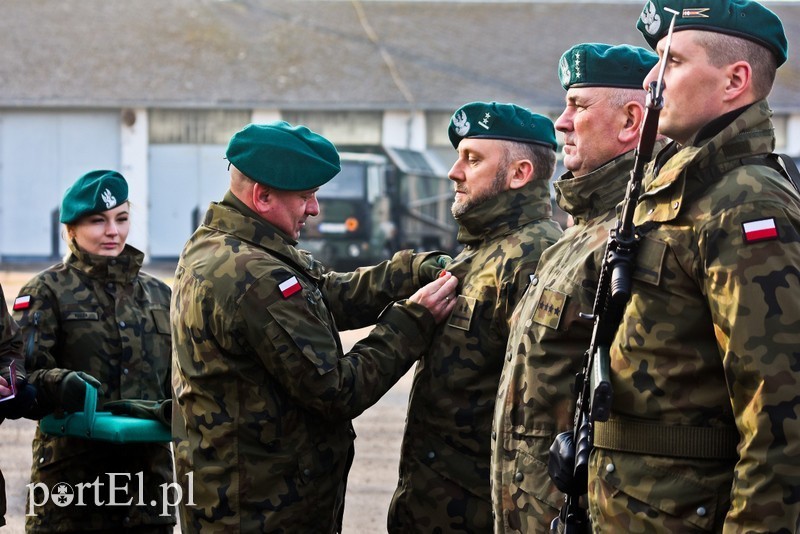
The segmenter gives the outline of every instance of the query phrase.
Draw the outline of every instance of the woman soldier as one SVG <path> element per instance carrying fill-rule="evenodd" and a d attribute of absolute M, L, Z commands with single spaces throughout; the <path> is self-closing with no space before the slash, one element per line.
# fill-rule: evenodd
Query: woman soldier
<path fill-rule="evenodd" d="M 140 271 L 145 254 L 126 244 L 129 228 L 128 184 L 120 173 L 108 170 L 96 170 L 81 176 L 63 195 L 60 220 L 65 226 L 70 253 L 65 260 L 34 276 L 21 290 L 13 308 L 24 337 L 24 353 L 30 382 L 37 387 L 37 400 L 28 417 L 36 420 L 50 413 L 82 411 L 87 384 L 98 388 L 98 405 L 113 412 L 160 419 L 168 425 L 171 409 L 170 390 L 171 340 L 169 324 L 170 289 L 166 284 Z M 38 427 L 33 442 L 33 459 L 26 526 L 28 532 L 93 532 L 97 531 L 172 532 L 175 521 L 172 508 L 163 507 L 162 491 L 172 479 L 172 464 L 169 443 L 122 444 L 46 435 Z"/>

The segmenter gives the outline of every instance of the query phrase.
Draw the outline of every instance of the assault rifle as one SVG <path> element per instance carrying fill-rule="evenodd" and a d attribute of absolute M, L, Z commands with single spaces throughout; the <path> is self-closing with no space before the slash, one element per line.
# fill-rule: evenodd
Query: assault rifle
<path fill-rule="evenodd" d="M 670 48 L 677 12 L 666 8 L 673 16 L 668 32 L 657 80 L 649 84 L 643 124 L 635 154 L 634 167 L 631 173 L 620 215 L 615 228 L 610 230 L 591 315 L 581 314 L 582 318 L 594 321 L 589 349 L 585 352 L 581 371 L 576 376 L 575 390 L 577 394 L 573 430 L 559 434 L 550 448 L 548 471 L 556 487 L 566 495 L 559 515 L 551 524 L 551 533 L 581 534 L 592 532 L 587 510 L 580 506 L 579 499 L 587 493 L 589 456 L 593 445 L 593 424 L 597 421 L 603 422 L 609 419 L 613 394 L 610 378 L 610 348 L 631 294 L 631 280 L 639 240 L 633 220 L 643 179 L 645 165 L 651 160 L 656 139 L 660 112 L 663 107 L 663 79 Z"/>

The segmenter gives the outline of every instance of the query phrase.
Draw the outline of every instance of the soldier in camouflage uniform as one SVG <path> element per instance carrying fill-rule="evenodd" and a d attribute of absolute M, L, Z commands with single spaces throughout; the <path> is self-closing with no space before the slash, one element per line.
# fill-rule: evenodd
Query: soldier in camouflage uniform
<path fill-rule="evenodd" d="M 687 0 L 648 1 L 637 26 L 661 59 L 645 81 L 655 80 L 661 61 L 666 61 L 664 104 L 658 131 L 675 141 L 658 153 L 647 176 L 634 221 L 643 235 L 636 261 L 632 295 L 611 349 L 612 411 L 610 421 L 596 424 L 589 470 L 589 505 L 596 532 L 796 532 L 800 523 L 800 348 L 800 196 L 769 156 L 776 145 L 767 98 L 777 68 L 787 59 L 787 43 L 780 20 L 770 10 L 750 0 L 704 2 L 702 8 Z M 669 57 L 662 57 L 671 15 L 665 7 L 678 11 Z"/>
<path fill-rule="evenodd" d="M 98 401 L 108 409 L 111 402 L 145 401 L 166 408 L 170 390 L 171 339 L 169 325 L 169 286 L 140 270 L 145 255 L 125 243 L 129 226 L 128 186 L 124 178 L 116 171 L 98 170 L 83 175 L 66 192 L 62 201 L 60 222 L 65 223 L 71 254 L 63 261 L 38 274 L 22 287 L 12 309 L 24 335 L 24 352 L 29 378 L 39 392 L 29 417 L 36 419 L 54 412 L 83 411 L 86 383 L 99 386 Z M 44 434 L 37 428 L 33 443 L 32 483 L 44 485 L 53 494 L 58 483 L 70 484 L 76 500 L 69 506 L 57 506 L 52 497 L 25 519 L 27 532 L 82 532 L 129 529 L 134 532 L 171 532 L 175 523 L 174 512 L 163 514 L 161 485 L 172 482 L 172 461 L 168 443 L 122 445 L 71 437 L 57 437 Z M 116 487 L 127 483 L 127 490 L 109 494 L 110 473 L 123 473 L 130 478 L 116 478 Z M 83 490 L 85 506 L 77 506 L 78 485 L 97 481 L 103 485 Z M 116 503 L 132 501 L 129 505 L 103 506 L 113 498 Z M 35 499 L 39 503 L 44 497 L 36 490 Z"/>
<path fill-rule="evenodd" d="M 448 273 L 439 278 L 438 255 L 400 251 L 390 261 L 351 273 L 329 272 L 306 252 L 294 248 L 305 219 L 319 213 L 315 192 L 340 171 L 338 152 L 329 141 L 303 127 L 279 122 L 248 126 L 233 136 L 226 151 L 231 173 L 231 188 L 220 203 L 212 203 L 202 224 L 184 248 L 177 268 L 173 301 L 174 387 L 178 408 L 174 425 L 178 481 L 194 501 L 180 504 L 182 532 L 340 532 L 347 476 L 353 456 L 354 433 L 351 420 L 377 401 L 403 375 L 427 347 L 435 325 L 452 310 L 457 279 Z M 378 321 L 371 334 L 344 355 L 337 331 L 370 325 Z M 417 291 L 423 277 L 435 281 Z"/>
<path fill-rule="evenodd" d="M 0 402 L 0 423 L 7 418 L 16 419 L 26 415 L 35 397 L 35 388 L 25 384 L 27 383 L 22 355 L 22 337 L 17 324 L 9 314 L 2 288 L 0 286 L 0 399 L 5 399 Z M 5 525 L 6 503 L 5 482 L 1 471 L 0 473 L 0 526 Z M 12 362 L 15 368 L 13 379 L 11 375 L 11 368 Z M 16 395 L 9 399 L 12 394 Z M 12 385 L 16 386 L 12 390 Z M 10 383 L 14 380 L 15 384 Z"/>
<path fill-rule="evenodd" d="M 552 220 L 548 181 L 554 171 L 556 141 L 552 121 L 513 104 L 473 102 L 458 109 L 451 119 L 448 136 L 459 155 L 448 176 L 455 182 L 456 197 L 451 211 L 460 226 L 458 240 L 466 246 L 448 267 L 462 282 L 456 306 L 450 318 L 437 329 L 430 352 L 417 364 L 410 397 L 399 470 L 399 482 L 390 506 L 388 522 L 389 532 L 490 532 L 492 528 L 489 474 L 491 420 L 512 310 L 526 289 L 543 250 L 554 243 L 562 233 L 560 227 Z"/>
<path fill-rule="evenodd" d="M 552 483 L 547 471 L 548 451 L 557 433 L 572 429 L 575 404 L 573 385 L 591 336 L 592 322 L 579 317 L 580 313 L 591 314 L 608 234 L 616 223 L 616 205 L 622 201 L 631 171 L 644 113 L 645 93 L 641 84 L 658 57 L 650 51 L 637 47 L 588 43 L 573 46 L 562 55 L 559 65 L 559 78 L 566 91 L 566 107 L 554 126 L 565 135 L 564 163 L 568 171 L 554 183 L 559 206 L 573 217 L 576 225 L 568 228 L 560 240 L 542 254 L 533 280 L 513 315 L 496 405 L 492 436 L 492 501 L 496 532 L 547 532 L 563 501 L 563 496 Z"/>

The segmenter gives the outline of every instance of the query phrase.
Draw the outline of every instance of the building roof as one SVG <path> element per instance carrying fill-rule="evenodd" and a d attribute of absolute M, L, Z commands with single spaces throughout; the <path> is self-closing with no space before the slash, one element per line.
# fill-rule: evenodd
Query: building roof
<path fill-rule="evenodd" d="M 557 80 L 557 64 L 562 52 L 577 42 L 629 43 L 646 46 L 635 25 L 641 6 L 630 2 L 527 2 L 509 3 L 312 0 L 146 0 L 124 1 L 94 0 L 3 0 L 0 22 L 0 107 L 122 107 L 361 110 L 451 110 L 469 100 L 492 100 L 517 103 L 539 110 L 558 110 L 563 104 L 563 90 Z M 764 2 L 782 18 L 790 43 L 789 60 L 780 70 L 769 102 L 776 111 L 797 110 L 800 91 L 800 2 Z"/>

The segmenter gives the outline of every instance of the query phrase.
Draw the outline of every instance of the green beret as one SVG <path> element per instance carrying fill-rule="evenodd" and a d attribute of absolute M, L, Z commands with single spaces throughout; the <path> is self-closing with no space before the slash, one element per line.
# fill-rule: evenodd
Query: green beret
<path fill-rule="evenodd" d="M 226 153 L 227 160 L 249 178 L 261 184 L 283 190 L 300 191 L 316 188 L 332 179 L 341 170 L 339 154 L 332 143 L 320 135 L 313 132 L 304 126 L 292 126 L 286 122 L 279 121 L 265 124 L 250 124 L 235 134 L 230 140 Z"/>
<path fill-rule="evenodd" d="M 571 87 L 613 87 L 642 89 L 644 80 L 649 72 L 658 61 L 658 56 L 652 52 L 643 48 L 626 45 L 615 45 L 592 43 L 585 43 L 573 46 L 562 55 L 559 64 L 559 79 L 565 90 Z"/>
<path fill-rule="evenodd" d="M 448 130 L 448 135 L 453 147 L 457 148 L 462 138 L 474 138 L 497 139 L 544 145 L 556 150 L 557 146 L 553 122 L 545 116 L 533 113 L 529 110 L 513 104 L 502 104 L 495 102 L 473 102 L 463 106 L 456 111 L 451 119 Z"/>
<path fill-rule="evenodd" d="M 783 26 L 777 15 L 756 1 L 750 0 L 706 0 L 702 2 L 682 0 L 650 0 L 644 7 L 636 26 L 654 50 L 659 40 L 666 36 L 673 14 L 664 9 L 668 8 L 680 12 L 675 18 L 675 31 L 694 29 L 722 33 L 750 40 L 768 48 L 776 58 L 778 67 L 787 60 L 788 45 Z"/>
<path fill-rule="evenodd" d="M 128 198 L 128 186 L 126 180 L 120 173 L 110 170 L 94 170 L 83 175 L 65 191 L 61 204 L 60 223 L 71 224 L 83 216 L 107 211 L 125 202 Z"/>

